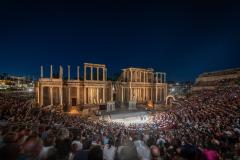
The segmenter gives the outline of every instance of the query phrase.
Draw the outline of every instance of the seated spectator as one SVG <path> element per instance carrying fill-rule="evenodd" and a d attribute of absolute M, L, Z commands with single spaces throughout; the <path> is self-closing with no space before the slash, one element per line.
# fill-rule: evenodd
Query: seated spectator
<path fill-rule="evenodd" d="M 103 159 L 106 160 L 114 160 L 114 159 L 116 152 L 116 148 L 114 147 L 114 143 L 112 139 L 110 139 L 108 143 L 108 144 L 105 145 L 103 151 Z"/>

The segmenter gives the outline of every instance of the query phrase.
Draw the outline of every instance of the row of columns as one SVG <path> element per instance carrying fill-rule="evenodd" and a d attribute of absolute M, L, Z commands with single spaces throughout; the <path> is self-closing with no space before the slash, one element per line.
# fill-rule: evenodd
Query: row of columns
<path fill-rule="evenodd" d="M 125 89 L 129 89 L 129 92 L 126 93 L 130 93 L 127 96 L 127 100 L 136 100 L 139 101 L 139 99 L 143 101 L 150 100 L 155 100 L 153 101 L 158 102 L 165 99 L 164 98 L 165 97 L 167 96 L 167 89 L 163 87 L 156 87 L 156 88 L 147 87 L 127 88 L 122 86 L 121 89 L 121 98 L 120 96 L 121 102 L 124 102 L 125 98 Z M 155 94 L 155 99 L 153 95 L 154 88 L 155 89 L 156 93 Z M 162 97 L 162 93 L 163 95 L 163 99 L 160 97 Z M 160 93 L 159 91 L 160 89 Z M 134 98 L 135 95 L 135 99 Z M 159 95 L 161 96 L 158 96 Z"/>
<path fill-rule="evenodd" d="M 61 79 L 63 76 L 63 69 L 61 65 L 59 67 L 59 78 Z M 68 80 L 71 80 L 71 66 L 69 65 L 67 66 L 68 70 Z M 50 65 L 50 80 L 52 80 L 53 76 L 53 65 Z M 44 78 L 44 70 L 42 65 L 40 68 L 41 75 L 40 73 L 40 78 Z M 80 68 L 81 67 L 77 66 L 77 80 L 80 80 Z"/>
<path fill-rule="evenodd" d="M 87 104 L 87 99 L 88 99 L 90 95 L 90 100 L 91 102 L 89 103 L 88 101 L 88 105 L 89 104 L 92 104 L 94 99 L 93 98 L 93 90 L 96 90 L 96 99 L 97 103 L 100 102 L 99 91 L 99 89 L 102 89 L 103 91 L 102 99 L 102 103 L 105 103 L 106 99 L 105 98 L 105 91 L 104 87 L 85 87 L 84 90 L 84 104 Z M 87 91 L 88 89 L 88 93 Z"/>
<path fill-rule="evenodd" d="M 127 70 L 124 69 L 123 72 L 123 77 L 124 81 L 136 82 L 153 83 L 154 76 L 155 74 L 155 82 L 158 83 L 165 83 L 166 81 L 166 73 L 160 72 L 152 73 L 154 72 L 148 71 L 135 71 L 131 69 Z M 130 74 L 127 73 L 131 72 L 130 73 Z"/>
<path fill-rule="evenodd" d="M 122 86 L 121 89 L 121 101 L 124 102 L 125 98 L 124 98 L 126 95 L 128 100 L 138 100 L 136 101 L 154 100 L 155 102 L 159 102 L 162 98 L 161 99 L 163 93 L 163 99 L 167 96 L 167 89 L 164 87 L 159 87 L 153 88 L 149 87 L 135 87 L 127 88 Z M 84 87 L 84 98 L 83 100 L 84 104 L 89 104 L 93 103 L 93 90 L 97 91 L 96 92 L 96 99 L 97 103 L 99 102 L 100 98 L 99 89 L 103 89 L 102 96 L 102 103 L 106 102 L 105 96 L 106 92 L 104 88 L 105 87 Z M 38 101 L 42 107 L 43 103 L 43 88 L 46 86 L 41 86 L 39 87 L 40 93 L 38 90 Z M 61 87 L 57 87 L 59 90 L 59 95 L 60 105 L 63 105 L 63 88 Z M 72 101 L 71 96 L 71 88 L 73 87 L 68 87 L 67 89 L 68 103 L 70 106 Z M 49 87 L 50 104 L 53 105 L 53 87 Z M 80 104 L 80 87 L 76 87 L 77 90 L 76 95 L 77 104 Z M 111 87 L 111 101 L 113 101 L 113 92 Z M 129 89 L 129 94 L 125 95 L 125 89 Z M 154 90 L 155 88 L 155 99 L 153 96 Z M 86 99 L 90 98 L 90 102 Z M 87 91 L 88 88 L 88 93 Z"/>
<path fill-rule="evenodd" d="M 107 68 L 103 67 L 98 67 L 88 66 L 85 65 L 84 68 L 84 80 L 87 80 L 87 75 L 86 71 L 88 67 L 90 67 L 91 71 L 90 76 L 90 80 L 93 80 L 93 68 L 96 68 L 97 70 L 97 81 L 99 81 L 99 69 L 102 68 L 103 70 L 103 81 L 106 81 L 107 79 Z M 69 65 L 67 66 L 68 70 L 68 80 L 71 80 L 71 66 Z M 59 68 L 59 78 L 61 79 L 63 75 L 63 69 L 61 65 Z M 50 65 L 50 78 L 52 81 L 53 75 L 53 65 Z M 80 80 L 80 66 L 77 66 L 77 80 Z M 40 75 L 41 78 L 44 78 L 44 73 L 43 66 L 41 66 L 40 69 L 41 74 Z"/>
<path fill-rule="evenodd" d="M 156 72 L 155 75 L 155 83 L 166 83 L 166 73 L 160 72 Z"/>
<path fill-rule="evenodd" d="M 97 81 L 99 81 L 99 69 L 101 68 L 103 71 L 103 76 L 102 74 L 103 80 L 104 81 L 108 80 L 107 79 L 107 68 L 103 67 L 100 67 L 96 66 L 98 67 L 92 66 L 84 65 L 84 79 L 86 82 L 87 78 L 87 68 L 90 68 L 90 80 L 93 81 L 93 69 L 96 68 L 97 70 Z"/>
<path fill-rule="evenodd" d="M 123 77 L 124 81 L 135 82 L 137 82 L 152 83 L 153 81 L 154 76 L 153 72 L 149 71 L 135 71 L 131 69 L 127 70 L 123 70 Z M 129 73 L 131 74 L 128 74 Z"/>
<path fill-rule="evenodd" d="M 43 104 L 43 98 L 44 100 L 43 93 L 43 88 L 46 86 L 40 86 L 38 90 L 38 102 L 40 105 L 41 107 Z M 57 87 L 59 90 L 59 95 L 60 105 L 63 105 L 63 100 L 62 87 Z M 53 87 L 49 86 L 51 87 L 48 87 L 50 91 L 50 105 L 53 105 Z"/>
<path fill-rule="evenodd" d="M 50 88 L 49 89 L 50 103 L 50 105 L 53 105 L 53 88 L 58 88 L 59 90 L 59 95 L 60 105 L 63 105 L 63 88 L 61 87 L 42 86 L 41 86 L 39 87 L 38 88 L 38 102 L 40 105 L 41 106 L 43 105 L 43 101 L 44 97 L 43 96 L 44 92 L 43 88 L 46 87 Z M 96 89 L 97 102 L 99 102 L 100 99 L 99 94 L 99 89 L 102 89 L 103 91 L 102 99 L 102 103 L 105 103 L 106 99 L 105 98 L 105 91 L 104 87 L 84 87 L 84 98 L 83 100 L 84 104 L 87 104 L 87 99 L 89 95 L 90 97 L 90 99 L 93 100 L 93 89 Z M 71 105 L 71 88 L 73 87 L 68 87 L 67 89 L 68 101 L 68 105 Z M 77 89 L 77 104 L 80 104 L 80 87 L 76 87 Z M 111 101 L 113 101 L 113 98 L 111 94 Z M 88 94 L 86 90 L 87 90 L 88 88 Z"/>

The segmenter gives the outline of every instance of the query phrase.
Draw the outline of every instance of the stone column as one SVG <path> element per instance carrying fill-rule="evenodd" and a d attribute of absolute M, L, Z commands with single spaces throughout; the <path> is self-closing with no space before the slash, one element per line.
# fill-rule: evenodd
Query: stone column
<path fill-rule="evenodd" d="M 71 79 L 70 74 L 70 65 L 68 65 L 68 80 L 70 80 Z"/>
<path fill-rule="evenodd" d="M 121 102 L 124 102 L 124 89 L 122 85 L 121 92 Z"/>
<path fill-rule="evenodd" d="M 165 95 L 164 100 L 167 96 L 167 87 L 164 87 Z"/>
<path fill-rule="evenodd" d="M 150 92 L 150 88 L 147 88 L 147 99 L 148 101 L 152 99 L 151 98 L 150 96 L 151 96 Z"/>
<path fill-rule="evenodd" d="M 51 81 L 53 77 L 53 67 L 54 66 L 50 65 L 50 77 Z"/>
<path fill-rule="evenodd" d="M 146 83 L 150 82 L 149 81 L 148 76 L 148 71 L 146 74 Z"/>
<path fill-rule="evenodd" d="M 40 67 L 41 73 L 40 78 L 43 78 L 43 66 Z"/>
<path fill-rule="evenodd" d="M 87 93 L 87 89 L 84 85 L 84 104 L 86 104 L 86 99 L 87 95 L 86 91 Z"/>
<path fill-rule="evenodd" d="M 78 82 L 80 79 L 80 68 L 81 67 L 77 66 L 77 78 Z"/>
<path fill-rule="evenodd" d="M 135 78 L 134 71 L 131 71 L 131 75 L 132 79 L 131 77 L 131 82 L 134 82 L 135 80 Z"/>
<path fill-rule="evenodd" d="M 164 88 L 161 88 L 161 92 L 162 100 L 164 103 L 165 101 Z"/>
<path fill-rule="evenodd" d="M 40 86 L 40 105 L 42 108 L 43 104 L 43 86 Z"/>
<path fill-rule="evenodd" d="M 99 67 L 97 67 L 97 81 L 99 81 Z"/>
<path fill-rule="evenodd" d="M 158 92 L 157 89 L 158 89 L 156 85 L 156 90 L 155 95 L 156 93 L 155 98 L 155 103 L 157 103 L 158 99 L 157 94 L 158 96 Z"/>
<path fill-rule="evenodd" d="M 145 101 L 145 86 L 143 89 L 143 101 Z"/>
<path fill-rule="evenodd" d="M 113 101 L 113 85 L 111 83 L 111 89 L 110 87 L 111 91 L 111 101 Z"/>
<path fill-rule="evenodd" d="M 124 69 L 123 71 L 123 82 L 125 82 L 126 78 L 126 74 Z"/>
<path fill-rule="evenodd" d="M 63 69 L 61 65 L 59 67 L 59 79 L 62 79 L 63 77 Z"/>
<path fill-rule="evenodd" d="M 158 89 L 159 95 L 159 101 L 162 102 L 162 97 L 161 99 L 162 94 L 161 96 L 162 92 L 161 94 L 161 88 Z"/>
<path fill-rule="evenodd" d="M 141 82 L 140 77 L 140 72 L 138 70 L 137 75 L 137 82 Z"/>
<path fill-rule="evenodd" d="M 141 82 L 141 72 L 140 70 L 138 76 L 139 82 Z"/>
<path fill-rule="evenodd" d="M 53 104 L 53 87 L 50 87 L 50 102 L 52 106 Z"/>
<path fill-rule="evenodd" d="M 153 99 L 153 91 L 152 93 L 153 88 L 150 88 L 150 93 L 151 91 L 150 95 L 151 93 L 151 102 Z"/>
<path fill-rule="evenodd" d="M 136 88 L 135 91 L 135 100 L 138 101 L 138 88 Z"/>
<path fill-rule="evenodd" d="M 142 82 L 141 77 L 141 71 L 139 71 L 139 82 Z"/>
<path fill-rule="evenodd" d="M 154 73 L 156 74 L 156 83 L 158 83 L 158 73 Z"/>
<path fill-rule="evenodd" d="M 90 97 L 91 105 L 93 102 L 93 93 L 92 92 L 93 88 L 90 88 Z"/>
<path fill-rule="evenodd" d="M 130 95 L 129 99 L 131 102 L 132 98 L 132 88 L 130 86 Z"/>
<path fill-rule="evenodd" d="M 140 100 L 141 102 L 143 98 L 142 97 L 142 88 L 139 88 Z"/>
<path fill-rule="evenodd" d="M 84 81 L 86 81 L 86 66 L 84 64 Z"/>
<path fill-rule="evenodd" d="M 161 103 L 163 101 L 162 96 L 162 88 L 160 88 L 159 90 L 160 96 L 159 94 L 160 98 Z"/>
<path fill-rule="evenodd" d="M 164 73 L 164 83 L 166 83 L 166 73 Z"/>
<path fill-rule="evenodd" d="M 102 76 L 103 76 L 102 80 L 105 81 L 105 77 L 106 71 L 105 73 L 105 68 L 102 68 L 103 71 Z"/>
<path fill-rule="evenodd" d="M 144 83 L 146 83 L 146 72 L 144 72 Z"/>
<path fill-rule="evenodd" d="M 133 77 L 133 82 L 136 82 L 136 71 L 133 71 L 133 75 L 132 73 Z"/>
<path fill-rule="evenodd" d="M 148 88 L 144 87 L 144 91 L 145 99 L 144 99 L 146 102 L 147 98 L 147 89 Z"/>
<path fill-rule="evenodd" d="M 91 82 L 93 79 L 93 67 L 91 67 Z"/>
<path fill-rule="evenodd" d="M 37 90 L 37 102 L 39 106 L 40 103 L 40 89 L 39 82 L 36 83 L 38 83 L 37 87 L 38 85 Z"/>
<path fill-rule="evenodd" d="M 138 88 L 138 102 L 140 99 L 140 88 Z"/>
<path fill-rule="evenodd" d="M 138 88 L 137 87 L 137 92 L 138 96 L 137 97 L 137 101 L 140 101 L 141 99 L 140 94 L 140 90 L 142 89 Z"/>
<path fill-rule="evenodd" d="M 139 72 L 135 71 L 135 82 L 138 82 L 138 73 Z"/>
<path fill-rule="evenodd" d="M 71 105 L 71 89 L 72 88 L 68 87 L 68 104 Z"/>
<path fill-rule="evenodd" d="M 97 92 L 97 103 L 99 103 L 99 88 L 96 88 Z"/>
<path fill-rule="evenodd" d="M 139 74 L 137 70 L 136 73 L 136 78 L 135 76 L 136 80 L 134 81 L 139 82 L 138 80 L 139 76 L 138 74 Z"/>
<path fill-rule="evenodd" d="M 105 85 L 103 88 L 103 103 L 105 103 Z"/>
<path fill-rule="evenodd" d="M 141 82 L 141 72 L 139 70 L 137 76 L 138 82 Z"/>
<path fill-rule="evenodd" d="M 132 74 L 132 70 L 130 68 L 130 82 L 132 82 L 133 78 Z"/>
<path fill-rule="evenodd" d="M 81 104 L 80 103 L 80 97 L 79 90 L 79 86 L 77 86 L 77 105 Z"/>
<path fill-rule="evenodd" d="M 62 87 L 59 87 L 59 94 L 60 104 L 62 107 L 63 103 L 63 98 L 62 91 Z"/>

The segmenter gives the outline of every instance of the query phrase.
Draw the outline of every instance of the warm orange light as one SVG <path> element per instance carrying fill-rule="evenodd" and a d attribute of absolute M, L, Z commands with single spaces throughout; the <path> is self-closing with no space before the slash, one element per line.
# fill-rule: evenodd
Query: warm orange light
<path fill-rule="evenodd" d="M 78 109 L 77 111 L 76 107 L 72 107 L 69 113 L 72 114 L 79 114 Z"/>
<path fill-rule="evenodd" d="M 152 109 L 153 107 L 153 102 L 152 101 L 148 101 L 147 103 L 147 107 L 148 109 Z"/>

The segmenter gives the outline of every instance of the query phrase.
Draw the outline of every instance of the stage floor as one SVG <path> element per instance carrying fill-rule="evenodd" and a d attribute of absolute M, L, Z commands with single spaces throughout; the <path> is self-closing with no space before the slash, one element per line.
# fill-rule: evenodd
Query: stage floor
<path fill-rule="evenodd" d="M 126 125 L 128 125 L 132 123 L 137 123 L 135 124 L 143 123 L 147 123 L 148 121 L 148 113 L 146 112 L 141 111 L 139 112 L 122 113 L 115 114 L 117 113 L 114 114 L 106 115 L 103 117 L 104 119 L 105 120 L 113 122 L 124 123 Z"/>

